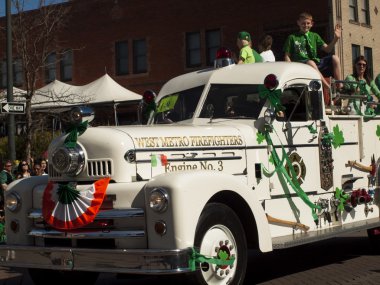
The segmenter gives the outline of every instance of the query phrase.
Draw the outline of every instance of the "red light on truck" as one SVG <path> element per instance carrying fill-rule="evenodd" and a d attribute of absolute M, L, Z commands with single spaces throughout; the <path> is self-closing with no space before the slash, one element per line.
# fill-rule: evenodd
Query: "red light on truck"
<path fill-rule="evenodd" d="M 228 48 L 222 47 L 218 49 L 216 55 L 216 59 L 227 58 L 232 58 L 232 53 Z"/>
<path fill-rule="evenodd" d="M 264 80 L 264 85 L 267 89 L 272 90 L 273 90 L 277 87 L 279 83 L 277 79 L 276 75 L 272 74 L 270 74 L 266 76 Z"/>

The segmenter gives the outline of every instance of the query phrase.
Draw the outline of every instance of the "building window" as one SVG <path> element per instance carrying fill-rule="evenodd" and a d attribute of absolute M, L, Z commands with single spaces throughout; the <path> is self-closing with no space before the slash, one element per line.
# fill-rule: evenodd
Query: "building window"
<path fill-rule="evenodd" d="M 361 19 L 363 23 L 369 26 L 370 25 L 370 21 L 369 4 L 369 0 L 361 0 Z"/>
<path fill-rule="evenodd" d="M 366 47 L 364 47 L 364 56 L 367 60 L 367 70 L 368 74 L 372 79 L 373 77 L 373 61 L 372 52 L 372 48 Z"/>
<path fill-rule="evenodd" d="M 216 55 L 216 53 L 220 46 L 220 30 L 209 30 L 211 31 L 206 31 L 206 61 L 207 66 L 213 66 Z"/>
<path fill-rule="evenodd" d="M 45 83 L 49 83 L 55 80 L 56 78 L 56 54 L 54 51 L 47 56 L 45 66 Z"/>
<path fill-rule="evenodd" d="M 360 56 L 361 55 L 360 52 L 360 46 L 358 45 L 353 44 L 352 47 L 352 66 L 354 66 L 356 58 Z"/>
<path fill-rule="evenodd" d="M 117 75 L 125 75 L 129 73 L 129 61 L 128 42 L 126 41 L 119 41 L 121 42 L 116 42 L 115 46 L 116 74 Z"/>
<path fill-rule="evenodd" d="M 201 66 L 201 52 L 200 37 L 200 33 L 198 32 L 194 32 L 192 33 L 186 33 L 186 67 L 197 67 Z"/>
<path fill-rule="evenodd" d="M 60 71 L 61 81 L 71 81 L 72 79 L 72 67 L 73 63 L 72 58 L 72 50 L 68 50 L 64 52 L 61 59 L 60 67 Z"/>
<path fill-rule="evenodd" d="M 147 72 L 147 51 L 146 42 L 143 38 L 142 40 L 134 40 L 133 43 L 133 72 L 136 73 L 143 73 Z"/>
<path fill-rule="evenodd" d="M 24 77 L 22 61 L 19 57 L 18 59 L 15 59 L 13 63 L 13 72 L 14 86 L 15 86 L 19 87 L 23 85 L 24 81 Z"/>
<path fill-rule="evenodd" d="M 358 11 L 357 0 L 349 0 L 349 10 L 350 12 L 349 17 L 351 18 L 348 18 L 352 21 L 358 22 Z"/>

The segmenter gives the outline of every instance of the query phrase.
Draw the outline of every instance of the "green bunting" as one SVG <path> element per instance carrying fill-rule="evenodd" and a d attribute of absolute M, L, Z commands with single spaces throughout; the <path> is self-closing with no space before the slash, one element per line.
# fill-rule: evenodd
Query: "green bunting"
<path fill-rule="evenodd" d="M 58 196 L 58 200 L 63 204 L 70 204 L 77 199 L 77 198 L 80 194 L 79 191 L 67 184 L 59 184 L 59 186 L 57 192 Z"/>

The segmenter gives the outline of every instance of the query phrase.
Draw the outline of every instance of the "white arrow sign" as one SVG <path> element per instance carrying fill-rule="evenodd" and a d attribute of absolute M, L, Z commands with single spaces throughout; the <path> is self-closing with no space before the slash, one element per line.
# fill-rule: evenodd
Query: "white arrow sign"
<path fill-rule="evenodd" d="M 1 103 L 1 113 L 9 113 L 20 114 L 24 114 L 25 112 L 25 103 L 7 102 L 5 103 Z"/>

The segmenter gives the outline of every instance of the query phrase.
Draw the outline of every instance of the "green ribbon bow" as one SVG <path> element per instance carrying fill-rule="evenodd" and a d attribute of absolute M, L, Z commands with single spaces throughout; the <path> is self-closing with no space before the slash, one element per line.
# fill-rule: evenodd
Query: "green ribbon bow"
<path fill-rule="evenodd" d="M 268 99 L 271 105 L 275 110 L 276 113 L 280 111 L 284 111 L 285 109 L 285 107 L 281 104 L 280 99 L 280 97 L 282 93 L 281 89 L 271 90 L 267 89 L 264 85 L 260 85 L 259 88 L 259 97 L 262 99 Z"/>

